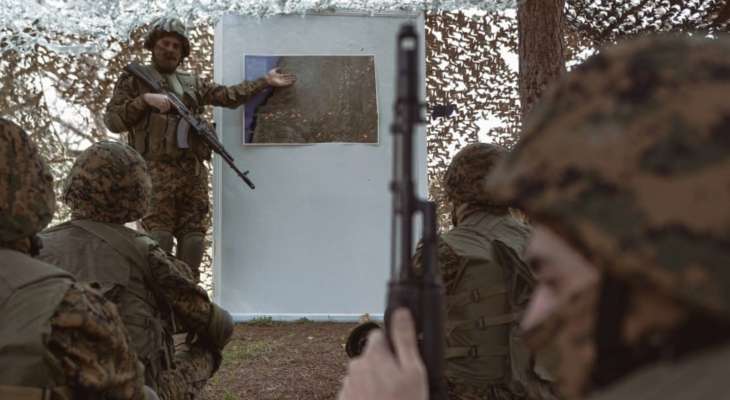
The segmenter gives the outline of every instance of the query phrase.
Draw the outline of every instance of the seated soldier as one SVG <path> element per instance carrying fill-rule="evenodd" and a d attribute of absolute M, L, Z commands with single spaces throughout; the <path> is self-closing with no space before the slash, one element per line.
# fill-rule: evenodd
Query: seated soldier
<path fill-rule="evenodd" d="M 537 269 L 539 282 L 521 325 L 529 333 L 542 331 L 540 336 L 528 335 L 535 346 L 553 343 L 559 354 L 558 384 L 565 398 L 669 400 L 730 399 L 730 381 L 725 377 L 730 366 L 730 198 L 730 104 L 727 99 L 730 88 L 730 38 L 709 39 L 698 37 L 649 37 L 605 49 L 568 74 L 534 109 L 518 147 L 490 176 L 488 192 L 498 199 L 521 206 L 537 225 L 527 253 Z M 371 369 L 392 362 L 393 355 L 374 349 L 352 363 L 341 400 L 359 399 L 356 391 L 366 382 L 381 389 L 368 389 L 372 398 L 425 400 L 425 375 L 415 362 L 403 364 L 386 376 Z M 399 397 L 387 397 L 394 387 L 401 390 Z"/>
<path fill-rule="evenodd" d="M 527 226 L 511 216 L 507 203 L 497 202 L 486 193 L 481 184 L 496 163 L 506 155 L 505 150 L 497 145 L 475 142 L 466 146 L 455 155 L 444 176 L 443 185 L 452 210 L 453 229 L 441 235 L 438 242 L 438 262 L 446 291 L 445 372 L 450 400 L 492 399 L 555 399 L 549 384 L 535 373 L 534 358 L 521 342 L 518 332 L 518 320 L 525 307 L 534 283 L 534 277 L 523 257 L 530 231 Z M 415 259 L 420 261 L 420 247 Z"/>
<path fill-rule="evenodd" d="M 0 195 L 0 302 L 0 399 L 156 399 L 153 393 L 143 387 L 143 367 L 129 346 L 124 327 L 114 305 L 85 285 L 76 282 L 72 275 L 58 268 L 32 258 L 40 246 L 36 235 L 52 218 L 55 208 L 53 181 L 50 171 L 27 134 L 12 122 L 0 118 Z"/>
<path fill-rule="evenodd" d="M 150 197 L 151 185 L 145 162 L 135 150 L 125 144 L 107 141 L 94 144 L 78 157 L 65 182 L 63 199 L 71 210 L 71 220 L 48 229 L 41 234 L 44 246 L 38 258 L 51 262 L 72 273 L 80 280 L 97 285 L 105 296 L 116 304 L 131 338 L 131 346 L 145 366 L 145 382 L 156 390 L 161 399 L 193 398 L 221 364 L 221 351 L 230 338 L 233 328 L 231 317 L 226 311 L 210 301 L 205 291 L 196 284 L 188 267 L 165 252 L 150 237 L 122 225 L 144 216 Z M 196 337 L 187 350 L 175 353 L 172 334 L 184 331 Z"/>

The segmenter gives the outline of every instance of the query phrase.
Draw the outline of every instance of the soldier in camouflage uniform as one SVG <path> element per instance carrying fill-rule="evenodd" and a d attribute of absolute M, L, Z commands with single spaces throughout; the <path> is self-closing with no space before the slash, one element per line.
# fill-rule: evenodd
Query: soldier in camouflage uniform
<path fill-rule="evenodd" d="M 218 368 L 222 350 L 232 334 L 233 325 L 229 314 L 209 300 L 205 291 L 196 284 L 188 267 L 161 249 L 155 241 L 123 224 L 138 219 L 146 211 L 151 191 L 151 185 L 145 162 L 133 148 L 122 143 L 106 141 L 94 144 L 78 157 L 65 182 L 63 199 L 71 209 L 72 217 L 70 221 L 50 228 L 41 234 L 44 246 L 38 257 L 55 264 L 73 274 L 81 281 L 93 283 L 110 300 L 116 304 L 131 338 L 131 346 L 145 365 L 145 382 L 157 391 L 161 399 L 192 399 Z M 179 331 L 187 332 L 196 339 L 187 350 L 175 354 L 172 335 Z"/>
<path fill-rule="evenodd" d="M 544 96 L 526 123 L 524 134 L 516 149 L 490 174 L 486 191 L 493 199 L 520 205 L 537 224 L 527 251 L 539 280 L 522 321 L 529 343 L 542 346 L 532 333 L 537 327 L 553 327 L 553 335 L 540 335 L 553 341 L 560 354 L 558 381 L 561 391 L 568 399 L 587 398 L 594 400 L 689 400 L 730 398 L 730 278 L 730 101 L 730 37 L 709 39 L 696 37 L 648 37 L 605 49 L 568 74 Z M 397 374 L 380 377 L 380 391 L 369 390 L 373 399 L 407 381 L 418 394 L 427 378 L 417 363 L 409 363 Z M 366 352 L 358 369 L 351 369 L 345 385 L 367 384 L 374 373 L 366 370 L 389 356 Z M 416 382 L 409 371 L 420 374 Z M 423 394 L 412 400 L 426 400 Z"/>
<path fill-rule="evenodd" d="M 487 190 L 500 200 L 518 203 L 538 225 L 528 251 L 541 279 L 522 323 L 525 329 L 552 325 L 556 333 L 553 340 L 560 355 L 559 381 L 562 393 L 571 398 L 659 400 L 730 398 L 730 382 L 726 377 L 730 362 L 730 148 L 730 38 L 650 37 L 605 49 L 568 74 L 533 111 L 521 142 L 506 162 L 496 169 Z"/>
<path fill-rule="evenodd" d="M 149 87 L 132 75 L 126 72 L 119 78 L 112 97 L 107 106 L 104 121 L 109 130 L 118 133 L 126 132 L 128 141 L 147 161 L 154 189 L 150 210 L 143 220 L 143 225 L 149 234 L 158 241 L 164 250 L 171 252 L 173 247 L 173 237 L 177 239 L 176 255 L 191 267 L 197 279 L 204 250 L 204 240 L 209 212 L 207 170 L 204 161 L 210 160 L 211 150 L 198 136 L 188 132 L 189 125 L 175 113 L 170 112 L 171 105 L 166 95 L 151 93 Z M 163 18 L 153 23 L 143 45 L 152 52 L 152 64 L 144 67 L 148 75 L 160 82 L 163 88 L 175 93 L 191 111 L 200 115 L 206 105 L 234 108 L 243 104 L 251 97 L 269 86 L 284 87 L 295 83 L 295 77 L 273 69 L 263 78 L 230 86 L 217 85 L 207 79 L 176 69 L 190 53 L 190 45 L 183 23 L 177 19 Z"/>
<path fill-rule="evenodd" d="M 496 162 L 504 157 L 505 151 L 499 146 L 476 142 L 467 146 L 456 154 L 444 177 L 444 185 L 447 197 L 453 208 L 454 229 L 440 236 L 438 251 L 438 258 L 446 291 L 446 366 L 445 373 L 449 389 L 449 398 L 455 400 L 553 398 L 549 386 L 534 373 L 532 357 L 521 342 L 517 330 L 517 321 L 528 300 L 534 281 L 531 271 L 522 258 L 530 231 L 527 226 L 512 217 L 506 204 L 498 202 L 486 195 L 480 184 Z"/>
<path fill-rule="evenodd" d="M 0 399 L 145 399 L 142 366 L 129 348 L 125 330 L 114 305 L 87 286 L 76 282 L 70 274 L 56 267 L 31 258 L 40 246 L 36 234 L 51 220 L 55 207 L 52 175 L 28 136 L 21 128 L 9 121 L 0 118 L 0 252 L 0 377 Z"/>

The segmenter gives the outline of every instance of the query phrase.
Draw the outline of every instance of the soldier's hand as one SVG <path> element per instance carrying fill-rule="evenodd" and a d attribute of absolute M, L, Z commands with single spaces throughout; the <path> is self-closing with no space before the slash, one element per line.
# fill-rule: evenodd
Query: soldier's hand
<path fill-rule="evenodd" d="M 294 74 L 287 74 L 281 73 L 280 68 L 274 68 L 268 72 L 265 78 L 267 83 L 271 86 L 278 87 L 285 87 L 293 85 L 297 79 Z"/>
<path fill-rule="evenodd" d="M 426 371 L 419 353 L 415 329 L 411 314 L 405 309 L 399 309 L 394 312 L 390 327 L 395 353 L 391 353 L 388 347 L 387 342 L 381 330 L 376 330 L 370 335 L 363 355 L 351 361 L 338 400 L 427 400 L 428 390 Z"/>
<path fill-rule="evenodd" d="M 163 94 L 151 93 L 145 93 L 143 96 L 144 101 L 149 105 L 158 109 L 160 113 L 166 113 L 171 109 L 171 104 L 167 96 Z"/>

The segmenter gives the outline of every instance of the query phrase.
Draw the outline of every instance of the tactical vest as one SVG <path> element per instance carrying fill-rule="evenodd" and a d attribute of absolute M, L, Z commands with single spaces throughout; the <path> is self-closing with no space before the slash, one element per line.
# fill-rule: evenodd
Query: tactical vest
<path fill-rule="evenodd" d="M 498 216 L 479 211 L 469 216 L 450 232 L 440 237 L 459 257 L 459 266 L 455 284 L 451 284 L 445 300 L 447 317 L 446 346 L 446 377 L 451 383 L 478 388 L 501 384 L 517 393 L 524 392 L 524 387 L 529 379 L 526 372 L 530 367 L 529 355 L 522 344 L 518 342 L 517 331 L 518 321 L 529 296 L 533 283 L 528 267 L 521 258 L 526 245 L 529 229 L 508 215 Z"/>
<path fill-rule="evenodd" d="M 148 261 L 148 250 L 152 240 L 122 225 L 94 222 L 87 220 L 75 220 L 50 228 L 39 235 L 43 241 L 43 248 L 38 257 L 53 263 L 75 275 L 79 281 L 96 284 L 110 301 L 114 302 L 129 333 L 132 347 L 145 365 L 146 384 L 156 390 L 157 378 L 160 372 L 172 367 L 172 359 L 174 352 L 172 337 L 175 328 L 172 312 L 168 304 L 156 297 Z"/>
<path fill-rule="evenodd" d="M 187 136 L 183 134 L 184 127 L 187 123 L 172 109 L 169 113 L 164 114 L 153 111 L 147 112 L 132 128 L 129 132 L 128 142 L 133 147 L 147 160 L 156 161 L 172 161 L 184 158 L 196 158 L 200 160 L 209 160 L 211 156 L 211 149 L 190 127 Z M 176 76 L 182 88 L 182 93 L 176 93 L 190 111 L 200 116 L 204 110 L 202 106 L 197 84 L 197 80 L 194 75 L 183 72 L 177 72 L 171 75 Z M 164 89 L 175 93 L 174 87 L 154 68 L 150 66 L 142 66 L 146 73 L 161 84 Z M 189 148 L 181 148 L 182 143 L 178 139 L 181 135 L 187 137 Z M 141 86 L 148 90 L 140 81 Z"/>
<path fill-rule="evenodd" d="M 0 249 L 0 257 L 3 265 L 0 269 L 0 398 L 31 398 L 43 399 L 42 394 L 62 386 L 64 377 L 62 366 L 45 346 L 52 330 L 50 321 L 64 296 L 75 280 L 69 273 L 10 249 Z"/>

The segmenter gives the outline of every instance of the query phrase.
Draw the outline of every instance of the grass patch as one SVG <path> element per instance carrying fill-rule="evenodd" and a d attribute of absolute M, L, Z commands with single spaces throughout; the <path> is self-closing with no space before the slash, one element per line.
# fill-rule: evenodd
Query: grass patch
<path fill-rule="evenodd" d="M 255 317 L 249 321 L 243 323 L 247 325 L 258 326 L 273 326 L 277 323 L 269 316 L 262 316 L 260 317 Z"/>
<path fill-rule="evenodd" d="M 276 345 L 274 342 L 265 339 L 263 340 L 255 340 L 235 341 L 229 344 L 225 349 L 223 353 L 224 359 L 231 362 L 245 361 L 249 359 L 267 355 L 275 349 Z"/>

